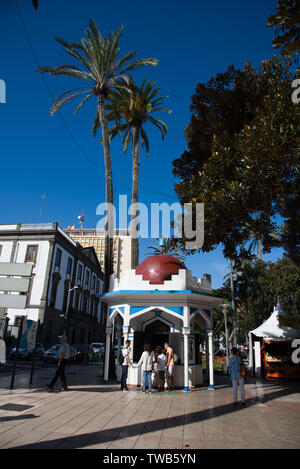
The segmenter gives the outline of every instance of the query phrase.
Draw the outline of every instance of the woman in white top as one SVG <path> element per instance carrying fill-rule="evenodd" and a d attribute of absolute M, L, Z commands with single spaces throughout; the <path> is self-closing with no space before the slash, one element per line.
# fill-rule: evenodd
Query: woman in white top
<path fill-rule="evenodd" d="M 142 392 L 145 393 L 146 384 L 146 380 L 148 376 L 149 393 L 151 393 L 151 378 L 153 362 L 153 354 L 151 353 L 151 349 L 149 344 L 145 344 L 144 348 L 144 352 L 143 352 L 139 361 L 137 365 L 133 365 L 133 368 L 136 368 L 142 365 L 143 379 L 142 383 L 143 389 L 142 387 Z"/>

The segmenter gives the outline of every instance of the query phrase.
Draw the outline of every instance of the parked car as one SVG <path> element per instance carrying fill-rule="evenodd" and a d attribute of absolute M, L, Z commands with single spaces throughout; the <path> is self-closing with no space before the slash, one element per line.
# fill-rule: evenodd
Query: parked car
<path fill-rule="evenodd" d="M 34 350 L 32 349 L 19 348 L 18 353 L 18 358 L 31 360 L 33 357 Z M 35 358 L 43 359 L 44 350 L 44 346 L 38 342 L 35 353 Z M 9 355 L 9 359 L 12 360 L 16 357 L 15 356 L 17 348 L 15 347 L 14 347 L 10 350 Z"/>
<path fill-rule="evenodd" d="M 93 343 L 89 345 L 89 350 L 94 353 L 100 352 L 103 353 L 104 351 L 104 344 L 102 343 Z"/>
<path fill-rule="evenodd" d="M 70 354 L 69 362 L 75 362 L 77 357 L 77 349 L 73 346 L 71 345 L 69 346 Z"/>
<path fill-rule="evenodd" d="M 89 346 L 86 344 L 79 344 L 81 345 L 76 345 L 72 346 L 76 349 L 76 360 L 79 361 L 83 361 L 85 358 L 85 356 L 89 349 Z"/>
<path fill-rule="evenodd" d="M 43 360 L 46 362 L 57 362 L 59 358 L 59 352 L 60 344 L 55 344 L 55 345 L 51 347 L 46 351 L 44 352 L 43 356 Z M 69 346 L 70 354 L 69 362 L 73 362 L 76 360 L 77 350 L 74 346 Z"/>

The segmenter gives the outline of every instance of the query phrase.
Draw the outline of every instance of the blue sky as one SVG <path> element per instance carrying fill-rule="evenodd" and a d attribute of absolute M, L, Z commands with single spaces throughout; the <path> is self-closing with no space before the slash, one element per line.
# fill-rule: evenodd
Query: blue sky
<path fill-rule="evenodd" d="M 133 75 L 139 83 L 145 78 L 157 81 L 162 88 L 161 93 L 169 96 L 167 103 L 173 114 L 161 113 L 159 117 L 165 121 L 169 129 L 166 140 L 162 141 L 159 132 L 149 126 L 147 131 L 150 141 L 150 154 L 148 159 L 142 151 L 140 173 L 140 201 L 149 207 L 152 202 L 176 202 L 174 187 L 176 180 L 172 174 L 172 161 L 180 156 L 186 148 L 184 130 L 190 119 L 189 104 L 197 83 L 207 81 L 217 73 L 225 71 L 230 64 L 241 68 L 248 59 L 256 68 L 263 59 L 270 59 L 274 53 L 271 41 L 275 32 L 266 26 L 268 16 L 275 11 L 276 1 L 270 0 L 243 2 L 234 0 L 207 2 L 200 0 L 173 0 L 140 2 L 136 0 L 107 2 L 96 0 L 41 0 L 38 11 L 34 12 L 30 0 L 17 0 L 33 47 L 33 52 L 16 9 L 16 0 L 0 0 L 0 78 L 6 82 L 6 104 L 0 104 L 1 176 L 0 194 L 2 209 L 0 223 L 31 223 L 39 221 L 41 197 L 44 193 L 41 222 L 56 221 L 63 227 L 78 223 L 78 217 L 84 207 L 86 228 L 95 227 L 100 218 L 96 214 L 97 205 L 104 201 L 104 174 L 103 151 L 98 138 L 91 137 L 91 131 L 96 102 L 89 103 L 74 117 L 75 101 L 62 109 L 62 115 L 76 141 L 71 138 L 59 116 L 50 117 L 51 98 L 41 75 L 36 72 L 36 57 L 41 65 L 57 65 L 71 62 L 54 38 L 59 37 L 69 41 L 78 41 L 83 35 L 91 17 L 104 35 L 124 24 L 124 29 L 120 44 L 122 55 L 131 50 L 136 50 L 140 57 L 156 57 L 159 61 L 158 66 L 140 70 Z M 197 278 L 210 272 L 214 289 L 221 286 L 228 267 L 221 247 L 212 252 L 187 257 L 186 264 Z M 114 176 L 114 195 L 117 204 L 119 194 L 127 194 L 130 201 L 131 185 L 131 154 L 122 154 L 120 142 L 112 143 L 112 161 Z M 48 86 L 55 97 L 64 91 L 78 86 L 75 80 L 64 77 L 45 77 Z M 140 243 L 142 261 L 152 240 L 142 239 Z M 264 259 L 276 261 L 281 255 L 281 250 L 276 249 Z"/>

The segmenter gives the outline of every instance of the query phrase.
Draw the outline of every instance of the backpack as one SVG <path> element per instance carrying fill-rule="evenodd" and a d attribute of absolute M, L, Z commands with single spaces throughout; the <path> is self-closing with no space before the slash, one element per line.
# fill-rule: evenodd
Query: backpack
<path fill-rule="evenodd" d="M 174 364 L 175 366 L 178 362 L 178 355 L 175 353 L 173 353 L 173 358 Z"/>

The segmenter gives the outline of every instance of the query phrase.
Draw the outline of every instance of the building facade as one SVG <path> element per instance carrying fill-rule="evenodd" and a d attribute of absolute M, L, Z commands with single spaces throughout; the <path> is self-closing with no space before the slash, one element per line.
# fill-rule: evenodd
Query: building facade
<path fill-rule="evenodd" d="M 2 309 L 2 313 L 8 316 L 10 325 L 16 323 L 21 315 L 33 320 L 41 322 L 40 342 L 47 346 L 57 343 L 57 335 L 66 330 L 69 342 L 75 344 L 88 343 L 103 339 L 104 319 L 99 298 L 103 290 L 104 276 L 93 247 L 83 247 L 79 245 L 64 232 L 57 223 L 49 223 L 45 224 L 28 224 L 0 225 L 0 263 L 27 263 L 32 264 L 32 273 L 30 277 L 29 288 L 24 309 L 10 308 Z"/>
<path fill-rule="evenodd" d="M 132 254 L 131 256 L 132 245 L 131 236 L 129 236 L 126 229 L 114 229 L 115 235 L 113 239 L 113 272 L 119 277 L 128 269 L 133 268 L 132 263 Z M 104 255 L 105 241 L 104 230 L 97 229 L 65 229 L 65 233 L 69 235 L 73 240 L 79 243 L 84 247 L 93 246 L 103 271 L 104 269 Z"/>

